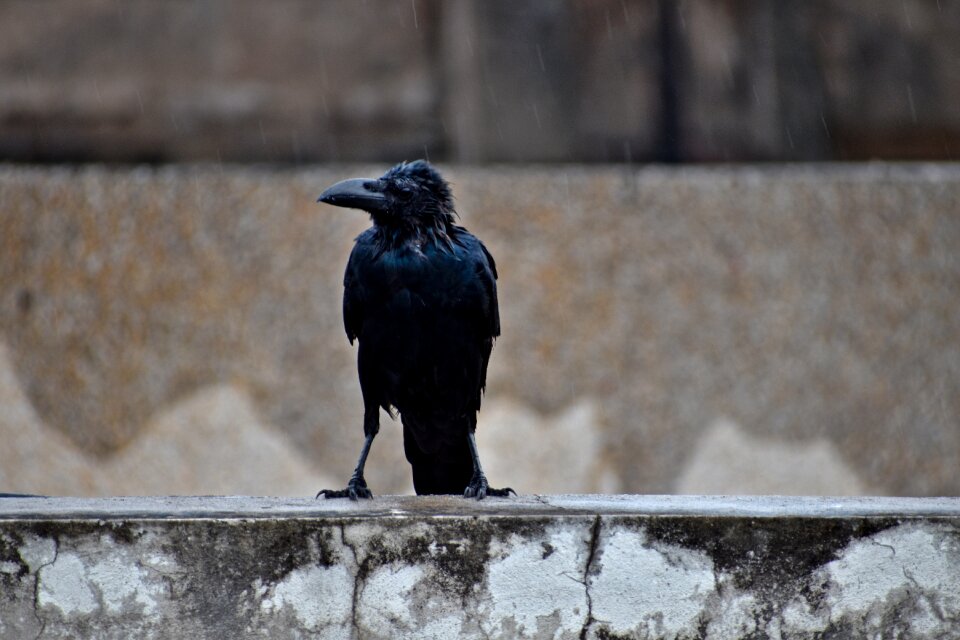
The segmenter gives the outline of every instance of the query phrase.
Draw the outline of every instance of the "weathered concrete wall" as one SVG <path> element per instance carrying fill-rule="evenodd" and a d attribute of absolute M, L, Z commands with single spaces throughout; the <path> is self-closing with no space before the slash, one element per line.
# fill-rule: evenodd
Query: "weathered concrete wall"
<path fill-rule="evenodd" d="M 0 638 L 215 638 L 233 637 L 414 638 L 804 638 L 843 637 L 952 638 L 960 634 L 960 499 L 733 498 L 609 496 L 533 496 L 507 500 L 470 501 L 458 498 L 379 498 L 370 502 L 287 500 L 257 498 L 65 499 L 1 499 L 0 508 Z"/>
<path fill-rule="evenodd" d="M 503 335 L 494 350 L 479 434 L 491 482 L 527 491 L 960 495 L 960 168 L 950 164 L 665 170 L 661 168 L 448 168 L 464 223 L 486 241 L 499 263 Z M 361 405 L 353 350 L 342 333 L 342 269 L 355 235 L 369 223 L 362 213 L 317 206 L 316 194 L 338 178 L 381 173 L 384 166 L 275 170 L 214 166 L 137 169 L 4 167 L 0 172 L 0 382 L 0 485 L 4 490 L 74 495 L 257 493 L 307 495 L 349 476 L 361 441 Z M 410 491 L 396 425 L 384 417 L 367 476 L 375 493 Z"/>

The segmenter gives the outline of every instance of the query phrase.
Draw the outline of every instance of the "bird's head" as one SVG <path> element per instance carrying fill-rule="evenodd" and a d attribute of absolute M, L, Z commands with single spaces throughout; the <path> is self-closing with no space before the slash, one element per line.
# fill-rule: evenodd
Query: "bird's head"
<path fill-rule="evenodd" d="M 438 223 L 452 224 L 455 213 L 450 187 L 435 168 L 423 159 L 397 164 L 378 179 L 351 179 L 336 183 L 321 194 L 317 201 L 332 205 L 363 210 L 369 212 L 376 225 L 434 226 Z"/>

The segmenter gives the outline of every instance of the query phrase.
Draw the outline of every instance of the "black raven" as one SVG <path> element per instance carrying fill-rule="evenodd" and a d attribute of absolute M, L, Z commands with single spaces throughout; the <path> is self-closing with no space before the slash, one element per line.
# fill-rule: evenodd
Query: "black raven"
<path fill-rule="evenodd" d="M 512 489 L 492 489 L 482 471 L 474 433 L 493 342 L 500 333 L 495 261 L 483 244 L 456 222 L 450 186 L 428 162 L 419 160 L 394 166 L 379 179 L 351 179 L 334 184 L 320 195 L 318 202 L 368 211 L 374 224 L 356 239 L 344 276 L 343 318 L 348 339 L 358 339 L 358 370 L 364 405 L 364 444 L 355 470 L 344 490 L 320 490 L 325 497 L 371 498 L 363 473 L 367 455 L 379 428 L 379 409 L 401 414 L 405 454 L 412 468 L 416 494 L 462 494 L 467 497 L 508 496 Z"/>

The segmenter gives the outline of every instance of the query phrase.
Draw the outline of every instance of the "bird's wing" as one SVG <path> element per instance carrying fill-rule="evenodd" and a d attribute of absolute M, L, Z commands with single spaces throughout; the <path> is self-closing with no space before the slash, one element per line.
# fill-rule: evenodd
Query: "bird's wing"
<path fill-rule="evenodd" d="M 500 322 L 497 289 L 496 282 L 498 278 L 498 274 L 495 260 L 482 242 L 478 240 L 477 242 L 487 267 L 478 271 L 483 283 L 488 297 L 487 318 L 491 337 L 498 337 L 500 334 Z"/>
<path fill-rule="evenodd" d="M 472 319 L 471 323 L 483 338 L 497 338 L 500 334 L 500 322 L 497 292 L 497 268 L 495 260 L 480 240 L 461 227 L 455 227 L 454 243 L 456 256 L 456 266 L 450 265 L 451 281 L 455 283 L 457 304 Z"/>
<path fill-rule="evenodd" d="M 369 229 L 357 238 L 346 268 L 344 276 L 343 316 L 345 330 L 351 345 L 359 334 L 364 320 L 365 308 L 365 301 L 367 294 L 365 280 L 360 274 L 375 258 L 376 251 L 373 233 L 373 229 Z"/>
<path fill-rule="evenodd" d="M 500 335 L 500 323 L 497 284 L 498 273 L 495 261 L 482 242 L 471 236 L 467 248 L 473 264 L 473 275 L 470 293 L 466 297 L 475 317 L 480 321 L 478 327 L 483 339 L 477 346 L 480 368 L 479 384 L 471 401 L 473 410 L 479 411 L 486 382 L 488 365 L 494 339 Z"/>

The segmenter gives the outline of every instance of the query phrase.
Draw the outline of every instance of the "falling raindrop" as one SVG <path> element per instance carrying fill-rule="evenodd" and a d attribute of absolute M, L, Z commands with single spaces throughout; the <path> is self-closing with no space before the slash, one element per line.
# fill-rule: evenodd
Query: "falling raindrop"
<path fill-rule="evenodd" d="M 413 12 L 413 16 L 415 29 L 419 28 L 418 24 L 418 20 L 416 4 L 416 0 L 411 0 L 411 4 Z"/>
<path fill-rule="evenodd" d="M 912 89 L 912 86 L 909 82 L 906 86 L 908 99 L 912 120 L 915 125 L 918 122 L 914 100 Z"/>
<path fill-rule="evenodd" d="M 545 72 L 545 65 L 540 44 L 536 44 L 536 48 L 539 64 L 542 72 Z"/>
<path fill-rule="evenodd" d="M 301 151 L 299 137 L 298 132 L 295 130 L 291 132 L 291 149 L 293 156 L 294 161 L 297 162 L 301 161 Z"/>
<path fill-rule="evenodd" d="M 499 107 L 499 102 L 497 94 L 494 87 L 484 78 L 484 84 L 488 94 L 489 99 L 493 107 Z"/>
<path fill-rule="evenodd" d="M 832 138 L 830 131 L 824 116 L 822 112 L 821 111 L 820 118 L 825 131 L 828 138 Z"/>
<path fill-rule="evenodd" d="M 262 144 L 265 148 L 266 146 L 266 141 L 265 134 L 261 118 L 258 122 L 261 139 Z"/>
<path fill-rule="evenodd" d="M 143 115 L 145 110 L 144 111 L 144 106 L 141 93 L 138 88 L 136 92 L 138 102 L 139 106 L 140 114 Z"/>
<path fill-rule="evenodd" d="M 791 150 L 795 149 L 795 145 L 789 127 L 786 127 L 785 130 L 789 146 L 790 146 Z"/>
<path fill-rule="evenodd" d="M 196 175 L 194 175 L 195 192 L 197 211 L 202 210 L 202 194 L 199 177 Z"/>

